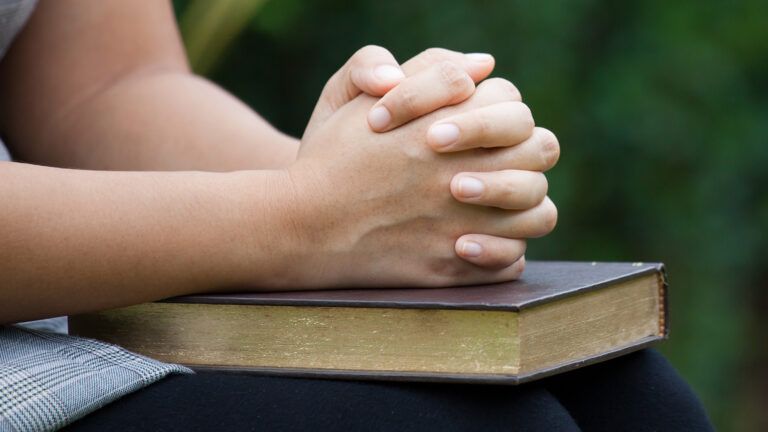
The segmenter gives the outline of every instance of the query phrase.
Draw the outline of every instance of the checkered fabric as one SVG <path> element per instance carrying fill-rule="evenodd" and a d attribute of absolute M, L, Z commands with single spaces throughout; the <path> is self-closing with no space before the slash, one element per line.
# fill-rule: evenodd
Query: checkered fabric
<path fill-rule="evenodd" d="M 118 346 L 94 340 L 28 329 L 16 326 L 0 326 L 0 432 L 50 431 L 58 429 L 123 396 L 146 386 L 172 373 L 193 373 L 190 369 L 177 365 L 163 363 L 130 352 Z"/>

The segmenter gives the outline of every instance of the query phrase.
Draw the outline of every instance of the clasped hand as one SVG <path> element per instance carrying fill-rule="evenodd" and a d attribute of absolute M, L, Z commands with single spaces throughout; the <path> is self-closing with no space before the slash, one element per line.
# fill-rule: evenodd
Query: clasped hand
<path fill-rule="evenodd" d="M 558 141 L 550 131 L 536 126 L 530 110 L 521 101 L 521 94 L 509 81 L 498 78 L 485 79 L 495 66 L 492 56 L 481 54 L 464 54 L 438 49 L 427 50 L 399 67 L 389 51 L 372 46 L 360 50 L 327 83 L 303 137 L 297 161 L 288 170 L 294 193 L 294 208 L 290 213 L 300 243 L 307 245 L 302 257 L 312 269 L 315 286 L 440 286 L 495 282 L 519 277 L 524 267 L 525 239 L 545 235 L 554 228 L 558 212 L 547 194 L 547 180 L 543 173 L 555 164 L 559 155 Z"/>

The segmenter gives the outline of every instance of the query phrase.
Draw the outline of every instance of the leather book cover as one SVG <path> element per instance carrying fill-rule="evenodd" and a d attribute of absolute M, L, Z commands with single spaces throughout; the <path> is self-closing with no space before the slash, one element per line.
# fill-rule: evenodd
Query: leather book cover
<path fill-rule="evenodd" d="M 166 300 L 167 302 L 214 304 L 243 304 L 313 306 L 327 306 L 454 309 L 479 310 L 506 310 L 519 311 L 529 307 L 574 295 L 656 272 L 662 280 L 662 284 L 666 284 L 666 275 L 662 263 L 573 262 L 529 261 L 521 279 L 497 284 L 445 288 L 347 289 L 314 291 L 256 292 L 221 294 L 204 294 L 178 297 Z"/>
<path fill-rule="evenodd" d="M 658 263 L 550 262 L 531 261 L 519 280 L 489 285 L 444 288 L 352 289 L 276 292 L 241 292 L 222 294 L 203 294 L 172 298 L 156 304 L 163 310 L 162 315 L 154 315 L 138 306 L 139 311 L 121 315 L 128 318 L 127 326 L 136 326 L 129 333 L 138 337 L 137 341 L 121 339 L 127 330 L 108 330 L 121 319 L 107 312 L 86 317 L 75 317 L 74 327 L 90 337 L 106 338 L 115 337 L 114 343 L 134 342 L 138 351 L 145 347 L 164 355 L 177 349 L 192 352 L 200 342 L 193 335 L 189 347 L 163 348 L 151 335 L 168 335 L 184 332 L 186 327 L 194 327 L 199 321 L 197 314 L 205 312 L 199 307 L 212 306 L 211 312 L 223 306 L 235 305 L 276 307 L 287 306 L 312 309 L 336 308 L 347 310 L 358 308 L 391 309 L 434 309 L 446 311 L 479 311 L 485 313 L 513 312 L 525 316 L 533 316 L 555 304 L 569 304 L 609 292 L 623 294 L 613 299 L 626 299 L 621 288 L 639 286 L 659 290 L 651 297 L 657 299 L 652 311 L 655 315 L 654 331 L 623 343 L 592 350 L 588 354 L 565 361 L 544 362 L 542 367 L 526 369 L 514 374 L 464 372 L 417 371 L 362 368 L 281 366 L 239 366 L 228 357 L 226 361 L 190 364 L 193 368 L 280 375 L 324 377 L 332 378 L 515 384 L 530 381 L 622 355 L 642 348 L 668 336 L 667 283 L 663 265 Z M 168 307 L 194 305 L 196 313 L 187 315 L 191 321 L 179 328 L 156 323 L 174 315 Z M 571 327 L 567 320 L 585 320 L 557 314 L 548 316 L 546 323 L 561 320 L 562 330 L 567 333 Z M 595 328 L 605 340 L 611 341 L 610 328 Z M 590 343 L 589 334 L 582 334 L 581 339 L 568 339 L 560 344 L 579 340 Z M 236 321 L 229 324 L 234 332 L 244 326 Z M 248 345 L 269 344 L 269 335 L 265 339 Z M 578 352 L 580 347 L 562 348 L 568 352 Z M 555 330 L 554 337 L 562 339 L 561 330 Z M 178 358 L 168 358 L 167 361 L 185 362 Z M 543 336 L 538 334 L 534 340 L 540 341 Z M 207 349 L 206 356 L 214 351 Z M 538 323 L 534 328 L 541 329 Z"/>

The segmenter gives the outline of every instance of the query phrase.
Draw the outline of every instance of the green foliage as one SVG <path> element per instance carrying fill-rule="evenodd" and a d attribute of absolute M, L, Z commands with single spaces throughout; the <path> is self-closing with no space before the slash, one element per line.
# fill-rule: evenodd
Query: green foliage
<path fill-rule="evenodd" d="M 184 13 L 179 20 L 180 29 L 184 38 L 186 49 L 191 65 L 196 72 L 204 74 L 210 72 L 219 62 L 226 49 L 241 32 L 265 0 L 218 0 L 214 2 L 206 0 L 192 0 L 185 7 Z"/>
<path fill-rule="evenodd" d="M 212 76 L 283 130 L 299 136 L 325 80 L 358 48 L 371 42 L 387 47 L 402 61 L 431 46 L 493 53 L 497 59 L 496 75 L 510 79 L 521 89 L 539 124 L 553 130 L 561 140 L 562 159 L 550 174 L 551 194 L 560 209 L 559 228 L 549 237 L 531 242 L 529 258 L 541 259 L 665 261 L 671 277 L 672 338 L 662 349 L 701 395 L 720 430 L 757 428 L 768 423 L 758 401 L 746 399 L 760 391 L 753 377 L 767 372 L 757 360 L 767 327 L 758 305 L 765 300 L 768 223 L 768 80 L 768 33 L 765 28 L 768 3 L 762 0 L 721 2 L 708 0 L 660 1 L 555 0 L 536 2 L 501 0 L 320 1 L 281 0 L 268 2 L 235 41 Z M 743 407 L 759 407 L 749 413 Z M 747 339 L 750 327 L 755 338 Z"/>

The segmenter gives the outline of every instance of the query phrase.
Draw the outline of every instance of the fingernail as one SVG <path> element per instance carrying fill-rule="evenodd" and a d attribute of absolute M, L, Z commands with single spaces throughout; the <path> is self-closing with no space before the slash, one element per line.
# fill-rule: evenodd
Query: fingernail
<path fill-rule="evenodd" d="M 452 123 L 442 123 L 431 126 L 428 132 L 428 140 L 439 147 L 445 147 L 457 141 L 459 137 L 460 131 L 456 125 Z"/>
<path fill-rule="evenodd" d="M 484 184 L 479 180 L 473 177 L 463 177 L 459 179 L 458 186 L 458 194 L 466 198 L 471 198 L 480 196 L 484 190 Z"/>
<path fill-rule="evenodd" d="M 368 119 L 370 125 L 373 129 L 378 130 L 382 130 L 386 128 L 389 124 L 391 120 L 391 115 L 389 111 L 385 106 L 379 106 L 374 108 L 369 112 Z"/>
<path fill-rule="evenodd" d="M 489 54 L 485 53 L 470 53 L 464 55 L 471 61 L 481 63 L 487 63 L 493 61 L 493 57 Z"/>
<path fill-rule="evenodd" d="M 482 246 L 480 244 L 473 241 L 464 241 L 460 247 L 461 255 L 465 257 L 478 257 L 482 254 L 483 250 Z"/>
<path fill-rule="evenodd" d="M 379 65 L 374 70 L 374 75 L 379 79 L 386 82 L 391 82 L 398 81 L 405 77 L 402 71 L 397 67 L 390 65 Z"/>

